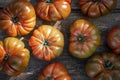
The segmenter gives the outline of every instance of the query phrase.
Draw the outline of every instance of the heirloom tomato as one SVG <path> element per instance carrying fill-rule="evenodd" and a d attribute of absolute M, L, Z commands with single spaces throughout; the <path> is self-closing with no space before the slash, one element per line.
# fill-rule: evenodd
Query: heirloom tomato
<path fill-rule="evenodd" d="M 69 42 L 70 40 L 69 46 L 69 50 L 71 55 L 78 58 L 87 58 L 93 54 L 100 44 L 101 41 L 101 37 L 99 32 L 96 26 L 91 23 L 91 22 L 87 20 L 81 19 L 82 20 L 78 20 L 73 23 L 70 28 L 70 37 Z"/>
<path fill-rule="evenodd" d="M 14 0 L 8 4 L 0 13 L 0 29 L 4 30 L 9 36 L 15 36 L 20 35 L 18 36 L 25 35 L 26 35 L 32 31 L 35 26 L 36 22 L 36 16 L 35 11 L 32 5 L 33 4 L 31 4 L 26 0 Z"/>
<path fill-rule="evenodd" d="M 87 75 L 95 80 L 120 80 L 120 60 L 115 54 L 109 53 L 104 53 L 100 55 L 97 55 L 93 56 L 90 60 L 89 59 L 86 65 L 86 71 Z"/>
<path fill-rule="evenodd" d="M 33 34 L 29 40 L 29 44 L 31 47 L 33 52 L 33 56 L 34 55 L 39 59 L 49 61 L 57 57 L 62 53 L 64 45 L 64 37 L 62 33 L 57 29 L 49 25 L 41 25 L 40 27 L 33 32 Z"/>
<path fill-rule="evenodd" d="M 114 27 L 109 31 L 107 40 L 108 44 L 113 51 L 114 53 L 119 54 L 120 54 L 120 26 L 115 26 L 117 27 Z"/>
<path fill-rule="evenodd" d="M 116 7 L 117 0 L 79 0 L 79 3 L 81 7 L 82 12 L 90 17 L 94 18 L 102 16 L 107 14 Z"/>
<path fill-rule="evenodd" d="M 41 73 L 38 78 L 38 80 L 71 80 L 71 78 L 66 68 L 60 63 L 53 63 L 51 64 L 50 64 L 46 67 L 45 68 Z"/>
<path fill-rule="evenodd" d="M 39 0 L 38 4 L 37 2 L 36 11 L 37 15 L 41 18 L 48 21 L 55 21 L 59 20 L 64 19 L 69 16 L 69 15 L 71 11 L 71 4 L 70 6 L 71 0 Z"/>
<path fill-rule="evenodd" d="M 29 50 L 25 48 L 25 47 L 24 43 L 20 40 L 16 39 L 18 38 L 9 37 L 7 38 L 3 41 L 4 42 L 0 41 L 0 67 L 4 72 L 10 76 L 16 76 L 23 72 L 26 67 L 27 67 L 29 60 L 30 56 L 29 55 Z"/>

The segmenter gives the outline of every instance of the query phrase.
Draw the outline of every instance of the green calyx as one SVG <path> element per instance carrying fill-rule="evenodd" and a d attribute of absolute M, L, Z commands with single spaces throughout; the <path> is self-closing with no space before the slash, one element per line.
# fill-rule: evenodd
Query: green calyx
<path fill-rule="evenodd" d="M 9 59 L 10 55 L 8 54 L 6 54 L 4 58 L 4 61 L 7 61 Z"/>
<path fill-rule="evenodd" d="M 102 2 L 104 0 L 91 0 L 94 2 Z"/>
<path fill-rule="evenodd" d="M 4 58 L 2 63 L 0 63 L 0 70 L 4 69 L 3 68 L 4 63 L 9 59 L 10 55 L 8 54 L 6 54 Z"/>
<path fill-rule="evenodd" d="M 46 0 L 46 3 L 49 4 L 53 3 L 54 0 Z"/>
<path fill-rule="evenodd" d="M 19 22 L 19 18 L 16 16 L 15 15 L 12 19 L 13 23 L 15 23 Z"/>
<path fill-rule="evenodd" d="M 52 77 L 48 77 L 47 80 L 54 80 L 54 78 Z"/>
<path fill-rule="evenodd" d="M 84 42 L 86 39 L 86 37 L 82 35 L 79 35 L 77 38 L 78 41 L 80 42 Z"/>
<path fill-rule="evenodd" d="M 50 44 L 48 40 L 44 40 L 43 45 L 44 46 L 49 46 Z"/>
<path fill-rule="evenodd" d="M 112 70 L 114 67 L 113 63 L 107 60 L 107 62 L 106 60 L 104 65 L 105 69 L 107 69 Z"/>

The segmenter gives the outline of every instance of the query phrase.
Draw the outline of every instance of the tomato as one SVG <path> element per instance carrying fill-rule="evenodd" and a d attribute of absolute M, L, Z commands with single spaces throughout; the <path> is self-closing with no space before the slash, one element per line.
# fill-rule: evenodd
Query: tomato
<path fill-rule="evenodd" d="M 71 55 L 78 58 L 87 58 L 93 54 L 96 50 L 100 44 L 101 40 L 101 37 L 99 32 L 96 26 L 94 25 L 89 21 L 84 19 L 79 19 L 81 20 L 77 20 L 71 25 L 70 30 L 70 36 L 69 43 L 70 41 L 69 46 L 69 50 Z"/>
<path fill-rule="evenodd" d="M 29 45 L 31 46 L 33 53 L 33 55 L 37 57 L 39 59 L 49 61 L 57 57 L 62 53 L 64 45 L 64 37 L 62 33 L 57 29 L 49 25 L 43 25 L 39 26 L 39 28 L 35 30 L 33 34 L 29 40 Z"/>
<path fill-rule="evenodd" d="M 87 75 L 95 80 L 119 80 L 120 78 L 120 59 L 115 55 L 111 53 L 104 53 L 100 55 L 96 55 L 94 56 L 89 60 L 88 61 L 86 65 L 86 71 Z"/>
<path fill-rule="evenodd" d="M 54 63 L 50 64 L 44 68 L 44 69 L 41 73 L 38 78 L 38 80 L 72 80 L 66 68 L 60 63 Z"/>
<path fill-rule="evenodd" d="M 68 17 L 71 11 L 71 4 L 70 6 L 71 0 L 39 0 L 39 1 L 36 6 L 36 12 L 38 16 L 44 20 L 51 21 L 55 21 L 64 19 Z"/>
<path fill-rule="evenodd" d="M 92 18 L 96 18 L 107 14 L 116 7 L 117 1 L 118 0 L 79 0 L 79 3 L 81 7 L 81 11 L 85 14 Z"/>
<path fill-rule="evenodd" d="M 26 35 L 32 31 L 36 24 L 36 16 L 35 11 L 32 5 L 32 3 L 31 5 L 28 1 L 27 3 L 27 0 L 14 0 L 8 4 L 0 13 L 0 29 L 4 30 L 9 36 L 17 36 Z"/>
<path fill-rule="evenodd" d="M 30 56 L 29 54 L 29 50 L 25 48 L 25 47 L 24 43 L 20 40 L 16 39 L 18 38 L 11 37 L 9 37 L 5 39 L 4 42 L 0 41 L 0 68 L 2 68 L 4 72 L 10 76 L 16 76 L 23 72 L 27 66 L 29 61 Z"/>
<path fill-rule="evenodd" d="M 108 44 L 113 51 L 114 53 L 119 54 L 120 54 L 120 26 L 115 26 L 117 27 L 114 27 L 109 31 L 107 40 Z"/>

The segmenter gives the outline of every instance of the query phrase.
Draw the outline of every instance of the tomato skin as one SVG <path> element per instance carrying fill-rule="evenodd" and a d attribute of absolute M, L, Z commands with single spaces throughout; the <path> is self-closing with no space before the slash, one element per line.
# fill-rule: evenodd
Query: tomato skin
<path fill-rule="evenodd" d="M 71 0 L 50 0 L 54 2 L 48 2 L 48 3 L 45 1 L 51 1 L 49 0 L 39 0 L 39 1 L 36 6 L 35 11 L 36 9 L 36 14 L 41 18 L 44 20 L 51 21 L 55 21 L 64 19 L 68 17 L 71 11 L 71 5 L 70 7 Z"/>
<path fill-rule="evenodd" d="M 35 11 L 32 5 L 33 4 L 31 4 L 26 0 L 14 0 L 8 4 L 0 13 L 1 17 L 0 15 L 0 29 L 4 30 L 9 36 L 18 36 L 18 35 L 20 36 L 29 34 L 33 29 L 35 27 L 36 23 L 36 16 Z"/>
<path fill-rule="evenodd" d="M 107 41 L 109 46 L 113 51 L 114 53 L 119 54 L 120 54 L 120 26 L 116 26 L 114 27 L 110 30 L 108 34 Z"/>
<path fill-rule="evenodd" d="M 56 58 L 56 57 L 60 56 L 61 52 L 62 53 L 64 45 L 64 37 L 62 33 L 57 29 L 52 26 L 48 25 L 40 25 L 42 26 L 38 26 L 40 27 L 34 31 L 33 34 L 29 40 L 29 44 L 32 49 L 32 51 L 33 55 L 37 57 L 39 59 L 49 61 Z"/>
<path fill-rule="evenodd" d="M 69 51 L 71 55 L 77 58 L 87 58 L 91 56 L 93 54 L 100 44 L 101 40 L 101 37 L 99 32 L 95 25 L 93 25 L 90 21 L 83 19 L 79 19 L 81 20 L 77 20 L 71 25 L 70 29 L 70 33 L 69 46 Z"/>
<path fill-rule="evenodd" d="M 120 78 L 120 74 L 119 76 L 120 72 L 120 60 L 117 56 L 112 53 L 104 53 L 100 55 L 95 55 L 90 59 L 88 61 L 86 65 L 86 71 L 87 75 L 95 80 L 119 80 Z"/>
<path fill-rule="evenodd" d="M 2 64 L 3 71 L 8 75 L 11 76 L 16 76 L 23 72 L 27 66 L 29 61 L 30 56 L 29 54 L 29 50 L 25 48 L 25 47 L 24 43 L 20 40 L 16 39 L 18 38 L 11 37 L 7 37 L 9 38 L 4 38 L 6 39 L 2 42 L 1 40 L 0 42 L 0 55 L 1 55 L 0 58 L 1 62 L 0 60 L 0 64 Z M 2 56 L 1 54 L 2 53 Z"/>
<path fill-rule="evenodd" d="M 92 18 L 95 18 L 106 15 L 107 14 L 116 7 L 117 3 L 117 0 L 79 0 L 79 3 L 81 7 L 81 11 L 84 12 L 82 13 Z"/>
<path fill-rule="evenodd" d="M 1 40 L 0 42 L 0 64 L 2 62 L 4 58 L 6 53 L 3 46 L 3 42 Z"/>
<path fill-rule="evenodd" d="M 51 64 L 50 64 L 44 68 L 40 75 L 39 74 L 38 80 L 72 80 L 66 68 L 60 63 L 53 63 Z"/>
<path fill-rule="evenodd" d="M 71 0 L 64 0 L 66 1 L 70 4 L 71 4 Z"/>

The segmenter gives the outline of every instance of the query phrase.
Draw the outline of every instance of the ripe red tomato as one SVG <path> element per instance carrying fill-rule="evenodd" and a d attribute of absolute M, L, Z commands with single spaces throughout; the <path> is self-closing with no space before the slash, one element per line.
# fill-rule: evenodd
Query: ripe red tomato
<path fill-rule="evenodd" d="M 54 63 L 50 64 L 47 66 L 45 68 L 41 73 L 38 78 L 38 80 L 71 80 L 71 78 L 67 70 L 62 64 L 58 63 Z"/>
<path fill-rule="evenodd" d="M 20 40 L 16 39 L 18 38 L 9 37 L 5 39 L 4 42 L 0 41 L 0 67 L 2 67 L 3 71 L 10 76 L 16 76 L 23 72 L 27 66 L 29 61 L 30 56 L 29 54 L 29 50 L 25 48 L 25 47 L 24 43 Z"/>
<path fill-rule="evenodd" d="M 87 20 L 81 19 L 82 20 L 78 20 L 73 23 L 70 28 L 70 37 L 69 42 L 70 40 L 69 46 L 69 50 L 71 55 L 78 58 L 87 58 L 93 54 L 96 50 L 100 44 L 101 40 L 101 37 L 99 32 L 96 26 L 91 23 L 91 22 Z"/>
<path fill-rule="evenodd" d="M 95 80 L 119 80 L 120 78 L 120 60 L 117 56 L 112 53 L 104 53 L 100 55 L 96 55 L 94 56 L 89 60 L 88 61 L 86 65 L 86 71 L 87 75 Z"/>
<path fill-rule="evenodd" d="M 33 34 L 29 40 L 29 45 L 31 46 L 33 55 L 37 57 L 39 59 L 49 61 L 56 58 L 56 57 L 60 56 L 61 52 L 62 53 L 64 45 L 64 37 L 62 33 L 57 29 L 49 25 L 43 25 L 41 26 L 33 32 Z"/>
<path fill-rule="evenodd" d="M 117 1 L 118 0 L 79 0 L 79 3 L 81 7 L 82 12 L 90 17 L 94 18 L 102 16 L 107 14 L 116 7 Z"/>
<path fill-rule="evenodd" d="M 8 4 L 0 13 L 0 29 L 5 30 L 6 33 L 10 36 L 15 36 L 20 35 L 18 36 L 25 35 L 26 35 L 32 31 L 36 24 L 36 16 L 35 11 L 32 5 L 33 4 L 31 4 L 26 0 L 14 0 Z"/>
<path fill-rule="evenodd" d="M 41 18 L 48 21 L 55 21 L 59 20 L 64 19 L 69 16 L 69 15 L 71 11 L 71 5 L 70 7 L 71 0 L 39 0 L 38 4 L 37 2 L 36 11 L 37 15 Z"/>
<path fill-rule="evenodd" d="M 109 31 L 107 41 L 109 46 L 113 51 L 114 53 L 119 54 L 120 54 L 120 26 L 115 26 L 117 27 L 114 27 Z"/>

